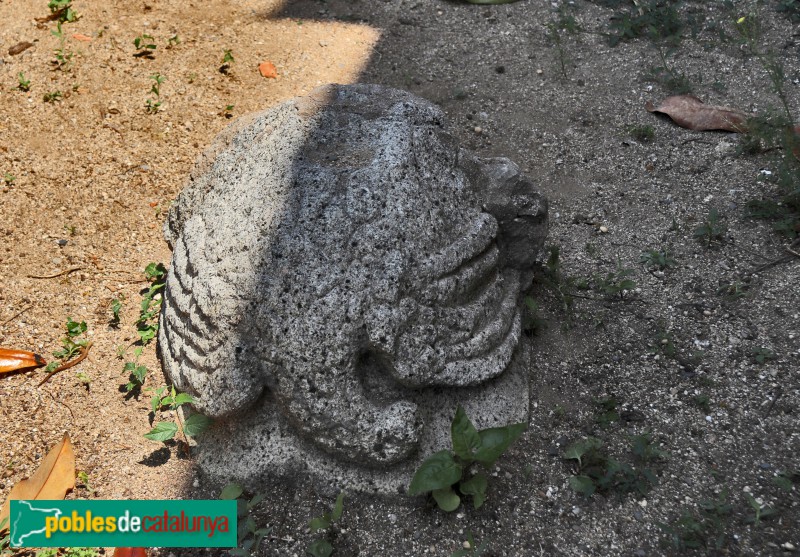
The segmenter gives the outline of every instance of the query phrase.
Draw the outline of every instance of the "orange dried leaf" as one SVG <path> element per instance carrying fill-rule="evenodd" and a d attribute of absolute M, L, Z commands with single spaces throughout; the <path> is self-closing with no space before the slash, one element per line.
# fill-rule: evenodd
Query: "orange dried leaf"
<path fill-rule="evenodd" d="M 86 42 L 90 42 L 93 40 L 92 37 L 79 33 L 74 33 L 71 37 L 79 41 Z"/>
<path fill-rule="evenodd" d="M 114 552 L 113 557 L 147 557 L 147 553 L 145 548 L 116 548 Z"/>
<path fill-rule="evenodd" d="M 0 374 L 26 369 L 34 368 L 46 365 L 46 361 L 39 355 L 29 351 L 13 349 L 0 348 Z"/>
<path fill-rule="evenodd" d="M 68 435 L 66 433 L 61 442 L 51 449 L 40 466 L 29 479 L 23 480 L 16 484 L 11 490 L 7 499 L 0 510 L 0 523 L 10 515 L 10 500 L 63 499 L 68 491 L 74 488 L 75 482 L 75 459 L 73 449 Z"/>
<path fill-rule="evenodd" d="M 271 61 L 265 61 L 259 64 L 258 68 L 261 75 L 266 78 L 277 78 L 278 76 L 277 70 L 275 66 Z"/>
<path fill-rule="evenodd" d="M 678 126 L 698 131 L 721 130 L 742 133 L 747 131 L 747 115 L 743 112 L 733 108 L 722 106 L 707 105 L 692 95 L 679 95 L 665 98 L 658 107 L 654 107 L 653 103 L 648 101 L 645 106 L 648 111 L 667 114 Z"/>

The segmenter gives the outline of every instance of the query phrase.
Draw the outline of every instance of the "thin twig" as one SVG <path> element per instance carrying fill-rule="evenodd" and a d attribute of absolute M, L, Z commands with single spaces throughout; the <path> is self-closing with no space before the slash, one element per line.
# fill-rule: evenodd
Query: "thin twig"
<path fill-rule="evenodd" d="M 83 269 L 83 267 L 72 267 L 74 268 L 67 269 L 63 271 L 50 275 L 27 275 L 27 278 L 40 279 L 49 279 L 54 278 L 74 272 Z"/>
<path fill-rule="evenodd" d="M 75 417 L 73 412 L 70 406 L 59 400 L 55 397 L 49 391 L 45 391 L 52 400 L 57 403 L 65 407 L 69 412 L 74 422 L 75 418 Z"/>
<path fill-rule="evenodd" d="M 6 320 L 1 323 L 0 324 L 1 325 L 5 325 L 16 318 L 24 313 L 33 307 L 32 303 L 26 307 L 15 314 Z"/>
<path fill-rule="evenodd" d="M 40 386 L 47 382 L 52 376 L 60 372 L 70 368 L 76 365 L 86 358 L 88 354 L 89 350 L 94 343 L 90 341 L 86 346 L 80 348 L 80 355 L 76 358 L 60 366 L 48 374 L 39 384 Z"/>
<path fill-rule="evenodd" d="M 786 248 L 785 248 L 787 252 L 795 256 L 796 257 L 800 258 L 800 253 L 797 252 L 788 247 Z"/>

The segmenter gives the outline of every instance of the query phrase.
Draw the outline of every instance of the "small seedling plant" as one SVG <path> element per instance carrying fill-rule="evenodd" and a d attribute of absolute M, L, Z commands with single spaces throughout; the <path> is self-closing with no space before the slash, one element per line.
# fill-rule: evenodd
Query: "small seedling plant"
<path fill-rule="evenodd" d="M 173 412 L 176 418 L 176 422 L 157 422 L 151 431 L 143 435 L 145 438 L 155 441 L 166 441 L 172 439 L 180 432 L 188 448 L 188 437 L 194 437 L 206 430 L 212 423 L 211 418 L 195 412 L 184 421 L 180 417 L 179 408 L 185 404 L 191 404 L 195 401 L 191 395 L 177 392 L 174 386 L 164 386 L 153 390 L 154 395 L 151 400 L 151 409 L 154 416 L 161 410 L 169 410 Z"/>
<path fill-rule="evenodd" d="M 265 493 L 255 494 L 251 499 L 243 498 L 243 489 L 241 485 L 231 482 L 224 487 L 219 498 L 223 500 L 237 500 L 238 531 L 237 535 L 238 541 L 237 548 L 229 550 L 229 555 L 236 557 L 247 557 L 257 553 L 264 539 L 271 534 L 272 528 L 258 526 L 252 514 L 255 509 L 266 497 Z"/>
<path fill-rule="evenodd" d="M 649 269 L 654 268 L 661 270 L 665 270 L 671 267 L 675 267 L 677 263 L 670 253 L 667 249 L 656 250 L 655 248 L 641 253 L 639 262 Z"/>
<path fill-rule="evenodd" d="M 141 34 L 134 39 L 133 43 L 137 51 L 134 56 L 138 57 L 153 58 L 153 54 L 157 47 L 152 36 L 145 34 Z"/>
<path fill-rule="evenodd" d="M 154 114 L 160 111 L 162 102 L 160 99 L 160 88 L 162 84 L 167 78 L 157 73 L 150 76 L 150 77 L 154 82 L 151 87 L 150 93 L 155 96 L 152 98 L 148 98 L 145 103 L 145 107 L 148 114 Z"/>
<path fill-rule="evenodd" d="M 762 503 L 750 493 L 745 492 L 744 494 L 747 501 L 754 513 L 746 518 L 747 522 L 752 523 L 755 527 L 760 524 L 761 520 L 775 515 L 777 511 L 775 508 L 765 505 Z"/>
<path fill-rule="evenodd" d="M 73 22 L 78 20 L 81 15 L 74 11 L 71 4 L 71 0 L 50 0 L 48 3 L 48 7 L 53 15 L 57 15 L 59 23 Z"/>
<path fill-rule="evenodd" d="M 722 243 L 726 232 L 727 232 L 727 227 L 723 221 L 722 216 L 717 209 L 712 208 L 701 225 L 695 228 L 692 236 L 708 247 L 715 243 Z"/>
<path fill-rule="evenodd" d="M 339 521 L 343 513 L 343 507 L 345 492 L 341 492 L 338 496 L 331 511 L 309 521 L 309 529 L 312 534 L 321 532 L 325 535 L 314 540 L 306 549 L 307 553 L 313 557 L 330 557 L 334 550 L 333 546 L 326 536 L 329 532 L 334 523 Z"/>
<path fill-rule="evenodd" d="M 112 299 L 110 303 L 110 308 L 112 311 L 112 317 L 110 321 L 109 320 L 109 325 L 115 328 L 119 327 L 120 321 L 120 313 L 122 309 L 125 298 L 125 296 L 121 294 L 116 298 Z"/>
<path fill-rule="evenodd" d="M 43 94 L 43 101 L 47 103 L 54 103 L 57 101 L 61 101 L 64 95 L 58 90 L 50 92 Z"/>
<path fill-rule="evenodd" d="M 727 537 L 726 528 L 733 508 L 728 502 L 728 489 L 723 489 L 715 499 L 707 499 L 699 502 L 699 513 L 684 510 L 678 519 L 669 524 L 655 523 L 664 533 L 666 537 L 661 540 L 661 546 L 670 547 L 678 551 L 683 551 L 695 549 L 718 550 L 724 549 Z"/>
<path fill-rule="evenodd" d="M 472 496 L 474 509 L 479 509 L 484 503 L 487 496 L 488 479 L 485 473 L 473 470 L 475 465 L 479 465 L 488 470 L 508 448 L 527 428 L 527 424 L 521 423 L 478 431 L 467 416 L 460 404 L 451 425 L 452 450 L 442 450 L 429 457 L 422 463 L 412 479 L 408 491 L 409 495 L 430 493 L 440 508 L 449 513 L 459 508 L 462 496 Z"/>
<path fill-rule="evenodd" d="M 777 357 L 775 353 L 771 350 L 767 348 L 763 347 L 756 347 L 751 352 L 751 356 L 754 362 L 760 365 L 762 365 L 769 361 L 775 360 Z"/>
<path fill-rule="evenodd" d="M 45 372 L 51 373 L 58 368 L 78 355 L 80 351 L 88 349 L 91 343 L 88 339 L 81 337 L 87 332 L 87 325 L 85 321 L 77 322 L 68 317 L 65 326 L 65 336 L 61 339 L 62 349 L 54 352 L 53 355 L 56 359 L 48 364 L 44 369 Z M 92 381 L 84 372 L 79 372 L 75 375 L 82 384 L 87 385 Z"/>
<path fill-rule="evenodd" d="M 577 473 L 569 478 L 569 486 L 579 494 L 589 497 L 596 492 L 608 492 L 615 491 L 619 493 L 637 492 L 642 495 L 646 495 L 652 486 L 657 483 L 657 475 L 648 467 L 656 461 L 665 458 L 666 454 L 653 444 L 652 436 L 649 431 L 631 438 L 631 452 L 636 463 L 636 467 L 613 458 L 605 451 L 603 441 L 593 436 L 577 441 L 566 449 L 564 458 L 575 462 Z"/>
<path fill-rule="evenodd" d="M 163 264 L 152 262 L 146 266 L 144 272 L 146 279 L 150 282 L 150 286 L 143 292 L 139 315 L 135 323 L 140 345 L 133 350 L 134 358 L 125 362 L 123 372 L 128 374 L 128 382 L 124 386 L 125 392 L 137 395 L 145 381 L 148 371 L 147 366 L 138 363 L 145 347 L 150 344 L 157 334 L 158 330 L 158 316 L 161 306 L 161 292 L 165 286 L 166 270 Z M 119 313 L 122 307 L 122 296 L 111 301 L 112 317 L 110 324 L 114 326 L 119 323 Z M 124 349 L 119 358 L 124 358 Z"/>
<path fill-rule="evenodd" d="M 74 53 L 66 47 L 65 41 L 66 41 L 65 33 L 62 29 L 62 24 L 59 20 L 56 30 L 51 30 L 51 34 L 57 38 L 59 42 L 59 46 L 54 51 L 54 58 L 53 63 L 57 69 L 64 71 L 68 69 L 71 63 Z"/>
<path fill-rule="evenodd" d="M 636 282 L 630 278 L 636 273 L 631 269 L 622 267 L 621 263 L 618 263 L 616 270 L 608 273 L 604 276 L 600 275 L 594 275 L 593 280 L 595 288 L 609 299 L 624 300 L 637 286 Z"/>
<path fill-rule="evenodd" d="M 477 547 L 471 530 L 469 530 L 467 534 L 467 539 L 464 545 L 464 547 L 452 553 L 449 557 L 477 557 L 484 554 L 488 548 L 488 541 L 483 542 Z"/>
<path fill-rule="evenodd" d="M 225 75 L 227 75 L 231 72 L 235 59 L 230 49 L 225 49 L 223 55 L 219 72 Z"/>
<path fill-rule="evenodd" d="M 18 89 L 21 91 L 26 92 L 30 90 L 30 83 L 31 85 L 30 79 L 27 79 L 24 73 L 20 71 L 18 74 Z"/>
<path fill-rule="evenodd" d="M 166 269 L 163 264 L 151 262 L 146 267 L 144 271 L 145 276 L 150 283 L 149 287 L 143 295 L 140 308 L 140 313 L 136 322 L 138 334 L 142 345 L 146 346 L 154 339 L 158 332 L 158 315 L 160 311 L 162 301 L 161 292 L 165 286 L 166 276 Z"/>

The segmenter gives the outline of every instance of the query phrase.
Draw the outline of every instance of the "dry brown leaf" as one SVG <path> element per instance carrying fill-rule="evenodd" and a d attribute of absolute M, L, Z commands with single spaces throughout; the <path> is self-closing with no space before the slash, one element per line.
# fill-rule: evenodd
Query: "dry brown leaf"
<path fill-rule="evenodd" d="M 7 499 L 0 510 L 0 523 L 10 516 L 10 500 L 63 499 L 68 491 L 74 488 L 75 482 L 75 459 L 73 449 L 68 434 L 65 434 L 61 442 L 51 449 L 40 466 L 29 479 L 23 480 L 16 484 L 11 490 Z"/>
<path fill-rule="evenodd" d="M 658 107 L 654 107 L 653 103 L 648 101 L 645 106 L 648 111 L 666 114 L 679 126 L 698 131 L 717 130 L 722 130 L 740 133 L 745 133 L 747 129 L 747 115 L 743 112 L 733 108 L 722 106 L 707 105 L 692 95 L 679 95 L 665 98 Z"/>
<path fill-rule="evenodd" d="M 26 50 L 35 45 L 31 42 L 23 41 L 11 46 L 8 50 L 8 55 L 13 56 L 20 54 Z"/>
<path fill-rule="evenodd" d="M 86 42 L 90 42 L 93 40 L 92 37 L 79 33 L 74 33 L 71 37 L 79 41 Z"/>
<path fill-rule="evenodd" d="M 39 355 L 29 351 L 13 349 L 0 348 L 0 375 L 10 372 L 26 369 L 30 369 L 46 365 L 46 361 Z"/>
<path fill-rule="evenodd" d="M 114 552 L 113 557 L 147 557 L 147 553 L 145 548 L 116 548 Z"/>
<path fill-rule="evenodd" d="M 278 76 L 277 70 L 275 66 L 271 61 L 265 61 L 259 64 L 258 68 L 261 75 L 266 78 L 277 78 Z"/>

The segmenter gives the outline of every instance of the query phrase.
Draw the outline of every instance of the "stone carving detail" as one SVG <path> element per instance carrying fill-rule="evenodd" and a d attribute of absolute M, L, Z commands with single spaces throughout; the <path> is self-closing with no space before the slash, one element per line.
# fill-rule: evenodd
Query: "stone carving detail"
<path fill-rule="evenodd" d="M 256 423 L 260 411 L 283 424 L 281 437 L 293 433 L 307 450 L 370 469 L 402 463 L 416 453 L 426 425 L 415 394 L 436 388 L 477 387 L 504 373 L 520 339 L 520 289 L 527 285 L 547 232 L 547 203 L 512 162 L 503 158 L 481 159 L 459 146 L 447 130 L 441 109 L 406 92 L 372 85 L 329 86 L 236 122 L 222 133 L 201 158 L 171 211 L 164 232 L 173 252 L 161 318 L 159 345 L 164 371 L 177 388 L 197 398 L 196 410 L 216 418 L 232 432 L 244 422 Z M 269 434 L 261 446 L 248 448 L 249 452 L 270 452 Z"/>

